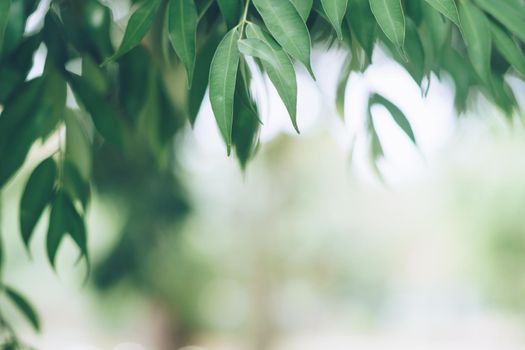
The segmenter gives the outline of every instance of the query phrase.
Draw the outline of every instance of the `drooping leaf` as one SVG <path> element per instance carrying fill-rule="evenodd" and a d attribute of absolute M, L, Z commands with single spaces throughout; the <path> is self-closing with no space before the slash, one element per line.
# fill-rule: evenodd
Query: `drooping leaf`
<path fill-rule="evenodd" d="M 378 24 L 389 40 L 395 44 L 398 49 L 403 50 L 405 39 L 405 18 L 400 0 L 370 0 L 370 8 L 375 17 Z"/>
<path fill-rule="evenodd" d="M 488 19 L 482 11 L 476 6 L 470 2 L 460 1 L 459 12 L 463 30 L 462 32 L 466 44 L 469 57 L 474 69 L 482 80 L 488 84 L 491 73 L 490 64 L 492 45 L 491 33 Z"/>
<path fill-rule="evenodd" d="M 238 30 L 234 28 L 227 33 L 218 46 L 211 63 L 209 82 L 210 87 L 209 90 L 211 105 L 219 128 L 226 144 L 228 155 L 230 152 L 232 140 L 231 138 L 233 119 L 233 113 L 235 86 L 240 56 L 237 45 L 240 38 Z"/>
<path fill-rule="evenodd" d="M 248 71 L 240 69 L 241 73 L 237 75 L 237 80 L 234 103 L 235 118 L 233 123 L 232 134 L 232 140 L 237 158 L 242 169 L 245 170 L 247 163 L 255 153 L 258 142 L 258 138 L 260 125 L 257 108 L 255 103 L 252 99 L 249 92 L 249 84 L 251 78 Z"/>
<path fill-rule="evenodd" d="M 48 158 L 37 166 L 31 175 L 25 187 L 20 204 L 20 228 L 24 244 L 29 249 L 30 240 L 34 229 L 46 206 L 49 204 L 53 197 L 53 193 L 58 170 L 55 162 L 52 158 Z"/>
<path fill-rule="evenodd" d="M 381 105 L 387 109 L 396 123 L 405 133 L 411 140 L 416 145 L 416 142 L 415 136 L 409 121 L 401 110 L 394 104 L 384 97 L 376 93 L 370 95 L 368 103 L 368 110 L 371 115 L 371 109 L 373 106 L 378 104 Z"/>
<path fill-rule="evenodd" d="M 89 183 L 84 179 L 75 165 L 75 164 L 70 161 L 64 161 L 63 166 L 63 188 L 69 195 L 72 199 L 76 199 L 82 204 L 82 208 L 85 210 L 90 197 L 90 190 Z"/>
<path fill-rule="evenodd" d="M 116 60 L 136 46 L 138 45 L 149 30 L 154 20 L 162 0 L 145 0 L 135 12 L 131 16 L 129 20 L 121 43 L 118 49 L 106 62 L 112 61 Z"/>
<path fill-rule="evenodd" d="M 55 197 L 52 203 L 46 240 L 46 245 L 48 258 L 52 267 L 55 268 L 55 262 L 58 249 L 63 239 L 67 232 L 67 228 L 65 208 L 67 199 L 64 193 L 60 192 L 54 196 Z"/>
<path fill-rule="evenodd" d="M 195 72 L 193 76 L 193 81 L 190 89 L 188 93 L 188 109 L 190 124 L 193 126 L 195 122 L 208 86 L 210 68 L 213 57 L 221 38 L 217 33 L 213 33 L 207 40 L 203 46 L 197 53 L 195 68 Z"/>
<path fill-rule="evenodd" d="M 498 50 L 503 56 L 513 67 L 520 74 L 525 77 L 525 54 L 522 50 L 513 39 L 504 30 L 500 28 L 497 24 L 491 23 L 490 27 L 494 43 L 495 46 Z"/>
<path fill-rule="evenodd" d="M 83 179 L 87 181 L 90 178 L 92 169 L 92 157 L 91 142 L 87 130 L 85 119 L 81 118 L 80 111 L 65 109 L 65 116 L 66 137 L 65 148 L 65 161 L 74 164 Z"/>
<path fill-rule="evenodd" d="M 4 286 L 5 293 L 13 303 L 29 322 L 36 331 L 40 331 L 40 321 L 38 316 L 34 309 L 24 296 L 23 296 L 12 288 Z"/>
<path fill-rule="evenodd" d="M 337 86 L 336 95 L 336 109 L 340 117 L 344 120 L 345 112 L 345 100 L 346 89 L 350 75 L 352 71 L 352 58 L 350 53 L 346 58 L 340 73 Z"/>
<path fill-rule="evenodd" d="M 456 5 L 455 0 L 425 0 L 426 2 L 454 23 L 460 27 L 460 22 L 458 10 Z"/>
<path fill-rule="evenodd" d="M 269 34 L 265 32 L 259 27 L 250 23 L 246 29 L 246 34 L 249 39 L 241 41 L 239 47 L 242 53 L 256 57 L 262 60 L 262 64 L 269 77 L 284 103 L 289 113 L 293 125 L 297 132 L 299 132 L 296 119 L 297 103 L 297 83 L 295 71 L 292 62 L 288 56 Z"/>
<path fill-rule="evenodd" d="M 239 0 L 217 0 L 218 5 L 221 12 L 227 24 L 228 28 L 233 28 L 237 23 L 239 19 L 241 6 Z"/>
<path fill-rule="evenodd" d="M 475 0 L 475 3 L 492 16 L 494 17 L 504 25 L 515 35 L 525 42 L 525 3 L 521 0 L 507 0 L 503 1 L 485 0 Z"/>
<path fill-rule="evenodd" d="M 195 4 L 193 0 L 170 0 L 168 11 L 168 24 L 170 41 L 175 51 L 185 66 L 187 73 L 189 87 L 193 80 L 193 75 L 195 63 L 196 51 L 196 37 L 198 16 Z"/>
<path fill-rule="evenodd" d="M 301 16 L 293 4 L 289 0 L 285 1 L 281 0 L 254 0 L 253 2 L 257 10 L 261 15 L 266 26 L 275 39 L 288 54 L 302 63 L 303 63 L 313 77 L 314 77 L 310 61 L 311 45 L 310 34 Z"/>
<path fill-rule="evenodd" d="M 306 22 L 309 16 L 312 9 L 313 4 L 313 0 L 291 0 L 291 1 L 296 8 L 304 22 Z"/>
<path fill-rule="evenodd" d="M 321 0 L 322 5 L 325 12 L 330 22 L 334 28 L 338 36 L 339 40 L 343 40 L 343 35 L 341 25 L 347 9 L 348 4 L 348 0 Z"/>
<path fill-rule="evenodd" d="M 90 85 L 83 77 L 70 73 L 68 79 L 75 94 L 80 102 L 90 114 L 92 118 L 96 128 L 105 140 L 118 146 L 122 147 L 124 142 L 122 129 L 123 125 L 119 120 L 120 118 L 114 107 L 106 100 L 104 96 L 99 93 L 94 89 Z"/>
<path fill-rule="evenodd" d="M 348 5 L 346 19 L 357 39 L 357 40 L 361 45 L 366 53 L 368 60 L 371 61 L 371 60 L 376 38 L 376 23 L 370 7 L 369 0 L 349 0 Z"/>

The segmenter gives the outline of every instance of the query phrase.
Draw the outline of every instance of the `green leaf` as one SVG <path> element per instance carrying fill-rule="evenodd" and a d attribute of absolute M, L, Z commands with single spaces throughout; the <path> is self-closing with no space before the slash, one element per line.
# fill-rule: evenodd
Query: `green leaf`
<path fill-rule="evenodd" d="M 66 139 L 65 148 L 65 161 L 74 164 L 77 169 L 84 180 L 88 180 L 91 174 L 92 166 L 91 142 L 87 133 L 86 126 L 82 123 L 86 120 L 79 115 L 81 112 L 76 110 L 66 109 L 65 114 Z"/>
<path fill-rule="evenodd" d="M 48 258 L 53 268 L 55 268 L 55 262 L 58 249 L 63 239 L 67 232 L 67 228 L 65 208 L 67 199 L 65 195 L 60 191 L 53 200 L 49 219 L 49 223 L 46 242 L 47 252 Z"/>
<path fill-rule="evenodd" d="M 346 89 L 350 75 L 352 71 L 352 55 L 348 54 L 346 58 L 339 76 L 336 93 L 336 108 L 338 113 L 340 117 L 344 120 L 345 108 L 345 99 Z"/>
<path fill-rule="evenodd" d="M 486 84 L 490 82 L 491 69 L 490 64 L 492 48 L 492 44 L 491 33 L 488 19 L 482 11 L 476 6 L 469 2 L 462 1 L 459 8 L 460 18 L 463 30 L 462 32 L 467 48 L 469 57 L 475 71 Z"/>
<path fill-rule="evenodd" d="M 521 0 L 508 0 L 502 1 L 488 0 L 475 0 L 476 4 L 499 21 L 524 42 L 525 42 L 525 3 Z"/>
<path fill-rule="evenodd" d="M 378 104 L 381 105 L 387 109 L 393 118 L 396 123 L 405 133 L 411 140 L 415 145 L 416 143 L 415 136 L 409 121 L 401 110 L 391 102 L 384 97 L 376 93 L 370 95 L 368 103 L 368 112 L 371 117 L 371 110 L 373 106 Z"/>
<path fill-rule="evenodd" d="M 513 39 L 504 30 L 500 28 L 497 24 L 491 23 L 490 27 L 495 46 L 498 50 L 503 56 L 513 67 L 520 74 L 525 77 L 525 54 Z"/>
<path fill-rule="evenodd" d="M 90 190 L 89 183 L 84 179 L 75 165 L 75 164 L 70 161 L 64 161 L 63 166 L 63 189 L 68 193 L 71 198 L 76 199 L 82 204 L 82 208 L 86 209 L 90 196 Z"/>
<path fill-rule="evenodd" d="M 460 22 L 458 10 L 456 4 L 454 0 L 425 0 L 426 2 L 438 11 L 457 25 L 460 26 Z"/>
<path fill-rule="evenodd" d="M 340 41 L 343 39 L 342 29 L 341 27 L 343 19 L 347 10 L 348 0 L 321 0 L 322 5 L 325 12 L 330 22 L 336 31 L 336 32 Z"/>
<path fill-rule="evenodd" d="M 103 137 L 109 142 L 121 147 L 124 145 L 122 126 L 119 115 L 113 106 L 106 100 L 104 96 L 91 87 L 91 86 L 83 77 L 70 73 L 68 79 L 75 94 L 80 102 L 90 114 L 96 128 Z"/>
<path fill-rule="evenodd" d="M 10 299 L 14 303 L 18 309 L 26 318 L 32 326 L 36 331 L 40 331 L 40 323 L 39 318 L 37 314 L 34 309 L 24 296 L 23 296 L 12 288 L 5 286 L 4 288 L 6 294 Z"/>
<path fill-rule="evenodd" d="M 292 3 L 296 8 L 304 22 L 306 22 L 309 16 L 312 9 L 313 4 L 313 0 L 291 0 Z"/>
<path fill-rule="evenodd" d="M 400 0 L 370 0 L 370 7 L 372 12 L 375 17 L 378 24 L 389 40 L 395 44 L 397 48 L 401 50 L 404 46 L 405 34 L 405 18 Z"/>
<path fill-rule="evenodd" d="M 289 0 L 285 1 L 281 0 L 252 0 L 257 10 L 261 15 L 266 26 L 275 39 L 288 54 L 299 61 L 304 64 L 314 79 L 315 79 L 311 66 L 310 60 L 311 50 L 311 42 L 309 32 L 303 20 L 295 7 Z"/>
<path fill-rule="evenodd" d="M 218 46 L 211 63 L 209 82 L 209 92 L 212 109 L 216 119 L 219 128 L 226 144 L 228 155 L 231 149 L 234 99 L 236 80 L 240 56 L 237 45 L 240 38 L 238 30 L 235 27 L 226 34 Z"/>
<path fill-rule="evenodd" d="M 370 8 L 369 0 L 349 0 L 346 19 L 357 39 L 363 48 L 369 61 L 371 61 L 376 38 L 376 31 L 377 27 L 376 22 Z"/>
<path fill-rule="evenodd" d="M 170 0 L 168 11 L 168 19 L 169 37 L 172 45 L 175 51 L 185 66 L 187 72 L 188 84 L 190 87 L 192 82 L 195 63 L 196 51 L 196 37 L 198 16 L 195 4 L 193 0 Z"/>
<path fill-rule="evenodd" d="M 52 200 L 55 183 L 58 171 L 55 161 L 51 158 L 47 158 L 37 166 L 31 175 L 25 187 L 20 204 L 20 228 L 24 244 L 29 249 L 30 240 L 34 229 L 45 208 Z"/>
<path fill-rule="evenodd" d="M 154 20 L 162 0 L 145 0 L 141 5 L 131 16 L 128 23 L 121 43 L 117 51 L 109 58 L 104 63 L 116 60 L 139 44 L 150 28 Z"/>
<path fill-rule="evenodd" d="M 284 103 L 287 109 L 294 127 L 299 134 L 296 117 L 297 105 L 297 82 L 294 67 L 289 57 L 268 33 L 264 32 L 260 27 L 250 23 L 246 28 L 246 34 L 249 39 L 241 41 L 239 45 L 240 51 L 244 54 L 256 57 L 262 60 L 262 64 L 269 77 Z"/>
<path fill-rule="evenodd" d="M 416 26 L 410 18 L 408 18 L 406 24 L 406 35 L 405 50 L 408 61 L 403 64 L 407 70 L 416 82 L 417 82 L 420 86 L 425 74 L 425 56 L 423 46 Z"/>
<path fill-rule="evenodd" d="M 203 47 L 198 50 L 192 84 L 188 93 L 188 108 L 190 124 L 194 126 L 195 122 L 208 86 L 211 62 L 218 45 L 220 43 L 221 37 L 218 33 L 213 33 L 207 40 Z"/>
<path fill-rule="evenodd" d="M 258 113 L 256 105 L 249 94 L 249 83 L 251 78 L 248 71 L 244 70 L 247 74 L 242 74 L 243 70 L 241 68 L 241 74 L 238 74 L 236 87 L 234 104 L 235 118 L 233 123 L 232 136 L 232 141 L 235 148 L 236 155 L 242 169 L 245 170 L 248 162 L 255 152 L 258 144 L 258 139 L 260 124 L 258 117 Z"/>
<path fill-rule="evenodd" d="M 228 28 L 233 28 L 237 23 L 239 19 L 240 11 L 240 5 L 239 0 L 217 0 L 221 13 L 227 24 Z"/>
<path fill-rule="evenodd" d="M 55 269 L 55 262 L 58 249 L 64 237 L 68 233 L 79 248 L 83 256 L 88 259 L 86 232 L 84 222 L 82 218 L 78 213 L 71 199 L 67 193 L 63 191 L 59 191 L 56 195 L 53 201 L 50 216 L 47 237 L 47 252 L 50 263 Z"/>
<path fill-rule="evenodd" d="M 11 5 L 11 0 L 2 0 L 4 1 L 0 1 L 0 56 L 1 58 L 3 44 L 4 40 L 4 35 L 7 25 L 9 18 L 9 12 Z"/>

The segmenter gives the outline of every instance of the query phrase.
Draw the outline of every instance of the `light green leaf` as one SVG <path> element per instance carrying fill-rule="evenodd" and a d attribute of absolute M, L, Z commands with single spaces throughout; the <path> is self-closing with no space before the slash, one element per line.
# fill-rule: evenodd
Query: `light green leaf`
<path fill-rule="evenodd" d="M 402 49 L 404 47 L 405 33 L 405 18 L 400 0 L 370 0 L 370 7 L 380 27 L 390 41 L 394 43 L 398 49 Z"/>
<path fill-rule="evenodd" d="M 346 58 L 340 73 L 336 92 L 336 108 L 338 113 L 340 117 L 344 120 L 345 108 L 345 101 L 346 89 L 350 75 L 352 71 L 352 55 L 348 54 Z"/>
<path fill-rule="evenodd" d="M 457 25 L 460 26 L 460 22 L 458 10 L 456 4 L 454 0 L 424 0 L 431 6 L 448 18 Z"/>
<path fill-rule="evenodd" d="M 24 244 L 29 249 L 30 240 L 34 229 L 45 208 L 53 198 L 53 194 L 57 173 L 58 173 L 56 163 L 52 158 L 48 158 L 39 164 L 32 173 L 26 185 L 21 199 L 20 208 L 20 228 Z"/>
<path fill-rule="evenodd" d="M 509 29 L 514 34 L 524 42 L 525 42 L 525 3 L 521 0 L 502 0 L 498 1 L 492 0 L 475 0 L 476 4 L 480 6 L 485 11 L 494 17 Z"/>
<path fill-rule="evenodd" d="M 123 39 L 118 49 L 105 63 L 116 60 L 139 44 L 150 28 L 154 20 L 162 0 L 145 0 L 135 12 L 131 15 L 125 31 Z"/>
<path fill-rule="evenodd" d="M 287 109 L 294 127 L 299 134 L 299 131 L 296 120 L 297 100 L 297 82 L 294 67 L 289 57 L 268 33 L 264 32 L 261 28 L 253 24 L 249 24 L 246 29 L 246 34 L 249 39 L 241 42 L 239 47 L 242 53 L 262 59 L 262 64 L 269 77 L 283 101 Z"/>
<path fill-rule="evenodd" d="M 304 22 L 306 22 L 309 16 L 312 9 L 313 4 L 313 0 L 291 0 L 292 3 L 296 8 Z"/>
<path fill-rule="evenodd" d="M 16 306 L 21 313 L 25 316 L 32 326 L 36 331 L 40 331 L 40 321 L 38 316 L 34 309 L 24 296 L 23 296 L 12 288 L 5 286 L 4 289 L 6 294 L 9 298 Z"/>
<path fill-rule="evenodd" d="M 341 25 L 347 9 L 348 0 L 321 0 L 323 8 L 330 22 L 336 31 L 338 37 L 341 41 L 343 38 Z"/>
<path fill-rule="evenodd" d="M 500 28 L 497 24 L 491 23 L 490 27 L 495 46 L 498 50 L 508 62 L 512 65 L 515 70 L 523 76 L 525 76 L 525 54 L 517 44 L 504 30 Z"/>
<path fill-rule="evenodd" d="M 187 72 L 188 84 L 190 87 L 192 82 L 195 63 L 196 51 L 196 37 L 198 17 L 196 8 L 193 0 L 170 0 L 168 11 L 168 19 L 169 37 L 172 45 L 175 51 L 185 66 Z"/>
<path fill-rule="evenodd" d="M 233 28 L 237 23 L 239 19 L 240 11 L 240 5 L 239 0 L 217 0 L 218 5 L 221 12 L 227 24 L 228 28 Z"/>
<path fill-rule="evenodd" d="M 233 109 L 234 105 L 234 97 L 237 73 L 240 57 L 237 44 L 240 38 L 237 28 L 234 28 L 227 33 L 218 46 L 211 63 L 209 82 L 209 90 L 211 105 L 219 128 L 226 143 L 228 155 L 230 154 L 232 139 Z"/>
<path fill-rule="evenodd" d="M 462 1 L 459 8 L 460 19 L 463 29 L 462 33 L 467 47 L 469 57 L 475 71 L 486 84 L 490 81 L 491 69 L 490 64 L 492 48 L 492 41 L 489 21 L 485 15 L 478 7 L 471 3 Z"/>
<path fill-rule="evenodd" d="M 405 133 L 411 140 L 415 145 L 416 142 L 415 136 L 409 121 L 401 110 L 386 98 L 376 93 L 374 93 L 369 96 L 368 107 L 369 114 L 371 117 L 371 108 L 377 104 L 381 105 L 387 109 L 393 118 L 396 123 Z"/>
<path fill-rule="evenodd" d="M 302 63 L 303 63 L 313 77 L 314 77 L 310 62 L 311 46 L 310 34 L 303 20 L 294 5 L 288 0 L 252 0 L 255 6 L 261 15 L 266 26 L 275 39 L 288 54 Z"/>
<path fill-rule="evenodd" d="M 9 12 L 11 5 L 11 0 L 4 0 L 0 1 L 0 56 L 2 52 L 4 35 L 9 18 Z"/>

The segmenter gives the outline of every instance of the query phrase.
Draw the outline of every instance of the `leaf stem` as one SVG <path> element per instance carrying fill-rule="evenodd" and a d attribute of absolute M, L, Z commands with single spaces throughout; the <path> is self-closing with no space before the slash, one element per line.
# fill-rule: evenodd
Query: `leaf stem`
<path fill-rule="evenodd" d="M 247 19 L 248 11 L 251 0 L 246 0 L 241 19 L 239 23 L 240 29 L 240 33 L 242 37 L 244 31 L 244 27 L 247 21 Z"/>

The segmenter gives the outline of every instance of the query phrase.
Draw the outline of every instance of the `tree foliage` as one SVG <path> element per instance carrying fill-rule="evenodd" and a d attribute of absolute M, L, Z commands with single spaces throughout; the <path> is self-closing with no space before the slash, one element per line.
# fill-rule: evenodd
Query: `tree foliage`
<path fill-rule="evenodd" d="M 518 104 L 504 77 L 510 74 L 525 78 L 525 1 L 519 0 L 133 0 L 127 24 L 115 23 L 110 7 L 116 0 L 54 0 L 50 2 L 35 0 L 1 0 L 0 6 L 0 189 L 19 172 L 34 144 L 59 139 L 59 146 L 55 153 L 37 165 L 27 183 L 20 205 L 20 225 L 23 241 L 28 250 L 35 224 L 49 207 L 47 250 L 52 266 L 64 236 L 71 237 L 89 266 L 87 237 L 84 219 L 93 180 L 93 164 L 104 157 L 103 150 L 129 161 L 140 154 L 147 164 L 158 169 L 169 169 L 173 164 L 172 155 L 173 139 L 186 123 L 193 125 L 208 87 L 213 113 L 229 154 L 233 150 L 244 168 L 257 147 L 260 121 L 257 105 L 251 90 L 252 74 L 266 73 L 282 99 L 294 128 L 300 131 L 300 118 L 297 114 L 296 65 L 304 66 L 315 80 L 310 54 L 314 45 L 337 47 L 348 52 L 338 84 L 336 106 L 342 114 L 347 81 L 352 72 L 363 72 L 372 62 L 373 52 L 379 45 L 404 67 L 423 90 L 424 78 L 450 76 L 455 83 L 455 104 L 459 112 L 466 110 L 469 94 L 479 91 L 511 117 Z M 382 156 L 381 143 L 376 133 L 370 108 L 377 103 L 384 106 L 407 136 L 416 141 L 411 126 L 401 110 L 379 94 L 371 94 L 369 102 L 368 128 L 374 157 Z M 38 325 L 28 306 L 17 293 L 6 287 L 1 290 L 18 304 L 34 325 Z M 36 52 L 46 52 L 43 73 L 29 76 Z M 27 32 L 28 18 L 40 7 L 43 22 Z M 145 163 L 137 161 L 133 170 L 137 171 Z M 130 175 L 115 169 L 124 180 Z"/>

